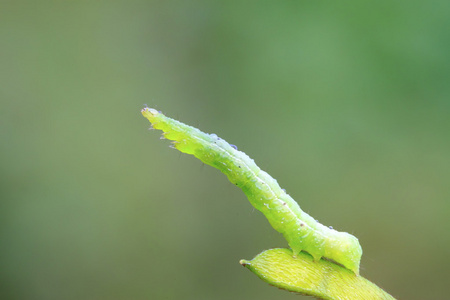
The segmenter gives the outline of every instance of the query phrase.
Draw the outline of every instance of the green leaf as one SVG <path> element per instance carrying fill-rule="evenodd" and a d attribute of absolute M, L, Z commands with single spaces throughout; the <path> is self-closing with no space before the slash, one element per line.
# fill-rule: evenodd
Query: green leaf
<path fill-rule="evenodd" d="M 250 270 L 263 280 L 273 286 L 293 292 L 329 300 L 366 300 L 395 299 L 390 295 L 371 282 L 361 276 L 356 275 L 349 270 L 327 260 L 322 259 L 316 262 L 309 254 L 302 252 L 294 258 L 291 249 L 278 248 L 264 251 L 250 261 L 244 260 L 239 261 L 242 265 Z"/>

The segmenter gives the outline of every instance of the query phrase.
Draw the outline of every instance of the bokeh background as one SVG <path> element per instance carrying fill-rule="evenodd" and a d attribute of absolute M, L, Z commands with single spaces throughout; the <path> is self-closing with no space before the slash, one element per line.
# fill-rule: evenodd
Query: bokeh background
<path fill-rule="evenodd" d="M 361 273 L 400 299 L 448 299 L 450 230 L 450 1 L 419 1 L 333 2 L 297 1 L 0 1 L 1 200 L 0 205 L 0 299 L 304 299 L 300 296 L 267 285 L 237 263 L 266 249 L 287 246 L 282 236 L 273 230 L 260 212 L 254 210 L 241 192 L 218 171 L 189 156 L 170 149 L 139 112 L 145 104 L 210 133 L 216 133 L 254 158 L 261 168 L 269 172 L 300 204 L 302 208 L 324 224 L 357 235 L 364 249 Z"/>

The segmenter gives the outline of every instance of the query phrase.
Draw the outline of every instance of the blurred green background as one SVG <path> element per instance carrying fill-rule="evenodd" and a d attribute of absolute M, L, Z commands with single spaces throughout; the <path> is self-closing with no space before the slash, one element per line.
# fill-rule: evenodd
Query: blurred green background
<path fill-rule="evenodd" d="M 220 172 L 168 147 L 139 112 L 145 104 L 210 133 L 216 133 L 248 154 L 298 201 L 303 209 L 324 224 L 357 235 L 364 250 L 361 273 L 400 299 L 448 299 L 450 230 L 450 1 L 432 1 L 320 2 L 322 1 L 0 1 L 1 194 L 0 211 L 0 299 L 300 299 L 304 298 L 269 286 L 237 263 L 269 248 L 288 246 L 280 234 L 274 231 L 262 214 L 252 208 L 241 191 Z"/>

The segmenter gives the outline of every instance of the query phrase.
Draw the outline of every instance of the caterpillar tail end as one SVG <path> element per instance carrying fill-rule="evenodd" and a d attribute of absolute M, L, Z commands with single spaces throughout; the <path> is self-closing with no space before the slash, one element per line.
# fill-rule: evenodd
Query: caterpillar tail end
<path fill-rule="evenodd" d="M 348 268 L 357 276 L 359 276 L 360 275 L 359 270 L 360 269 L 359 262 L 357 266 L 352 266 L 354 267 Z"/>

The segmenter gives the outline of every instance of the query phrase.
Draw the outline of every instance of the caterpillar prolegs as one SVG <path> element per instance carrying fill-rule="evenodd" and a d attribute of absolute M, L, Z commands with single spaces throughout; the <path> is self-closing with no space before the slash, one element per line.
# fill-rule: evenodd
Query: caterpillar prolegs
<path fill-rule="evenodd" d="M 192 154 L 203 162 L 216 168 L 225 174 L 231 182 L 242 189 L 253 206 L 264 214 L 274 229 L 283 234 L 295 256 L 302 250 L 309 253 L 316 261 L 323 257 L 330 259 L 342 265 L 356 274 L 359 274 L 359 267 L 362 254 L 362 249 L 357 238 L 349 233 L 337 231 L 321 224 L 302 210 L 298 204 L 278 185 L 277 181 L 268 174 L 260 169 L 250 157 L 214 134 L 207 134 L 198 129 L 170 118 L 152 108 L 144 108 L 141 112 L 152 124 L 154 129 L 162 130 L 165 138 L 173 141 L 175 148 L 184 153 Z"/>

